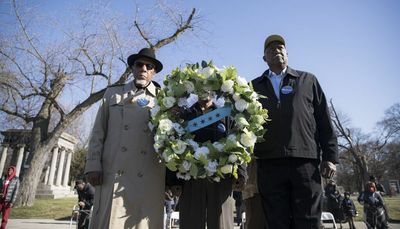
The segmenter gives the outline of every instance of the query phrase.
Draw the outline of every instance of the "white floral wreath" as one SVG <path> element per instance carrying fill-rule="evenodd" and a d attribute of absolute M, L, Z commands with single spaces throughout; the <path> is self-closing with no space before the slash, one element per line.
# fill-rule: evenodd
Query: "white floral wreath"
<path fill-rule="evenodd" d="M 201 178 L 207 178 L 218 182 L 227 175 L 231 174 L 237 179 L 237 169 L 239 164 L 250 162 L 255 142 L 262 141 L 265 130 L 262 125 L 268 120 L 268 113 L 258 101 L 259 96 L 252 88 L 243 77 L 238 76 L 235 67 L 219 69 L 210 62 L 203 61 L 202 64 L 189 64 L 182 70 L 178 68 L 165 78 L 164 83 L 165 87 L 157 94 L 155 105 L 151 110 L 150 128 L 155 131 L 154 144 L 155 150 L 170 170 L 177 172 L 177 177 L 185 180 Z M 234 127 L 228 132 L 228 136 L 217 141 L 201 143 L 194 141 L 194 135 L 186 129 L 188 121 L 177 117 L 172 107 L 189 108 L 201 99 L 211 99 L 215 107 L 220 108 L 226 106 L 231 108 L 230 118 L 234 120 Z"/>

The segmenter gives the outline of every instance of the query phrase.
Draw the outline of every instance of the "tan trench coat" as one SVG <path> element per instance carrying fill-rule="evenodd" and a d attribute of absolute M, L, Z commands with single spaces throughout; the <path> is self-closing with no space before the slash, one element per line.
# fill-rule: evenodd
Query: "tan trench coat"
<path fill-rule="evenodd" d="M 124 228 L 147 229 L 158 229 L 163 228 L 163 214 L 165 182 L 165 167 L 157 158 L 153 148 L 153 138 L 148 126 L 150 107 L 154 106 L 154 97 L 156 93 L 156 88 L 152 82 L 145 90 L 138 90 L 132 82 L 127 84 L 108 88 L 102 100 L 97 114 L 89 144 L 89 150 L 87 155 L 85 172 L 101 171 L 103 175 L 103 184 L 94 188 L 96 188 L 91 225 L 92 229 L 109 228 L 115 229 Z M 150 102 L 145 108 L 138 105 L 137 100 L 144 97 Z"/>

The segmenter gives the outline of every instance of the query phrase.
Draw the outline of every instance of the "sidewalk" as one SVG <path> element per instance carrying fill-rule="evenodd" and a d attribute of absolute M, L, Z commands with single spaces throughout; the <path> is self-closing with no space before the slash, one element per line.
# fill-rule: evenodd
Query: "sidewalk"
<path fill-rule="evenodd" d="M 10 229 L 28 229 L 26 228 L 33 229 L 69 229 L 69 221 L 60 220 L 46 219 L 11 219 L 8 221 L 7 228 Z M 357 229 L 365 229 L 367 228 L 363 222 L 356 221 L 355 225 Z M 400 229 L 400 224 L 388 224 L 390 225 L 390 229 Z M 330 228 L 333 228 L 333 224 L 331 223 L 328 223 L 324 225 L 326 229 Z M 347 224 L 343 224 L 343 229 L 349 228 Z M 76 224 L 74 223 L 71 228 L 76 228 Z M 337 227 L 340 228 L 340 224 L 337 224 Z M 234 229 L 239 229 L 239 227 L 235 227 Z"/>

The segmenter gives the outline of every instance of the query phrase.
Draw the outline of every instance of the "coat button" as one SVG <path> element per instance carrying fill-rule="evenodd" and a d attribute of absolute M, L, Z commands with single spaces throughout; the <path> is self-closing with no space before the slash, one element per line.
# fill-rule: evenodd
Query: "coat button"
<path fill-rule="evenodd" d="M 123 146 L 122 148 L 121 146 L 121 151 L 124 152 L 128 151 L 127 150 L 127 148 Z"/>
<path fill-rule="evenodd" d="M 146 151 L 145 150 L 141 150 L 141 154 L 145 155 L 146 153 Z"/>
<path fill-rule="evenodd" d="M 128 124 L 127 126 L 126 124 L 124 127 L 124 130 L 128 130 L 129 128 Z"/>
<path fill-rule="evenodd" d="M 141 178 L 142 176 L 143 178 L 143 175 L 140 171 L 139 173 L 138 171 L 137 176 Z"/>

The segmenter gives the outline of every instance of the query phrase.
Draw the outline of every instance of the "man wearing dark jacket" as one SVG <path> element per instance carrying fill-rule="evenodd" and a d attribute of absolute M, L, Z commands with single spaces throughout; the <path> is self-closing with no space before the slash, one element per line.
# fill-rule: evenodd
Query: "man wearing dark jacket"
<path fill-rule="evenodd" d="M 257 158 L 258 176 L 258 186 L 262 198 L 264 211 L 269 228 L 277 228 L 282 229 L 291 228 L 319 228 L 321 215 L 321 175 L 326 178 L 331 178 L 335 173 L 338 160 L 337 151 L 337 139 L 333 130 L 325 96 L 316 78 L 313 74 L 292 69 L 288 65 L 288 61 L 285 41 L 280 35 L 270 35 L 264 43 L 264 60 L 270 68 L 252 82 L 254 90 L 265 97 L 260 99 L 263 107 L 268 110 L 270 120 L 265 127 L 267 131 L 264 137 L 266 141 L 255 145 L 255 154 Z"/>
<path fill-rule="evenodd" d="M 19 188 L 19 183 L 20 185 L 19 179 L 16 175 L 16 167 L 12 166 L 10 166 L 7 171 L 7 172 L 6 176 L 1 179 L 0 186 L 0 209 L 2 216 L 1 229 L 5 229 L 7 224 L 10 213 L 13 206 L 16 200 Z"/>
<path fill-rule="evenodd" d="M 89 227 L 89 222 L 88 217 L 91 209 L 93 205 L 93 203 L 95 191 L 94 187 L 88 183 L 86 183 L 82 180 L 77 180 L 75 183 L 75 187 L 78 193 L 78 204 L 81 211 L 80 214 L 78 222 L 78 228 L 82 229 L 86 228 L 85 229 Z"/>

